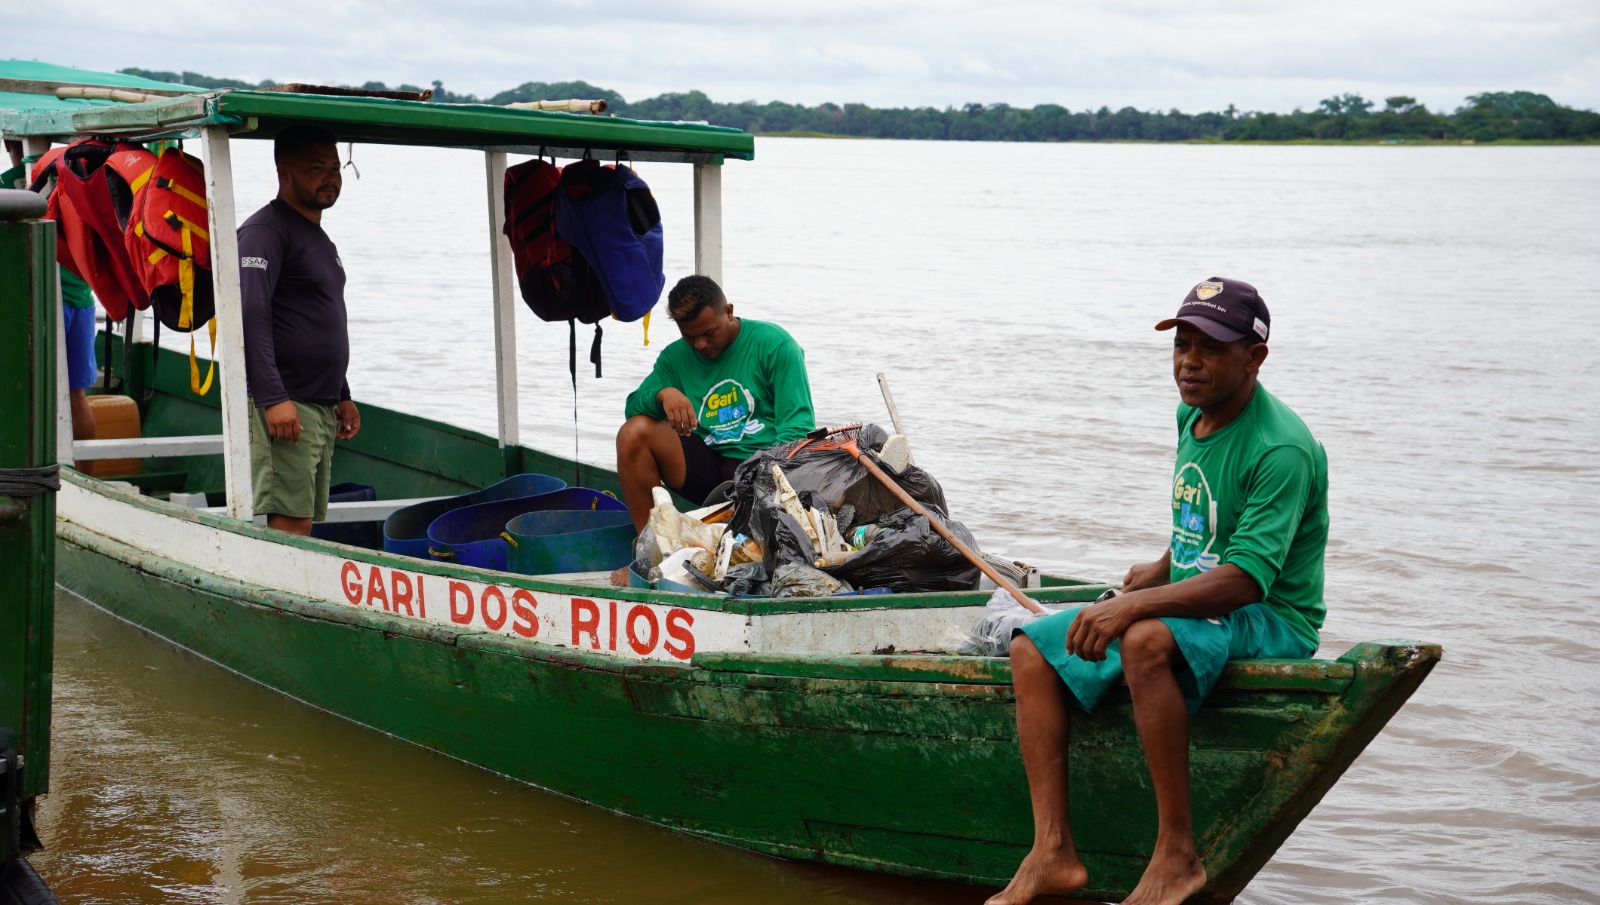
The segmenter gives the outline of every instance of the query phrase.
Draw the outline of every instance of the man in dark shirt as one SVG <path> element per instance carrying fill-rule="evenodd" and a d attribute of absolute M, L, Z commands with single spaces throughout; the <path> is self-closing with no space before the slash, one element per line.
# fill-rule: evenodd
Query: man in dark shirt
<path fill-rule="evenodd" d="M 269 527 L 309 535 L 313 522 L 325 520 L 334 441 L 355 437 L 361 424 L 345 378 L 349 356 L 344 271 L 335 246 L 320 226 L 322 212 L 335 203 L 343 186 L 334 134 L 319 127 L 296 125 L 283 130 L 275 140 L 274 155 L 279 183 L 278 197 L 249 218 L 238 230 L 247 380 L 251 401 L 251 446 L 255 512 L 266 513 Z"/>

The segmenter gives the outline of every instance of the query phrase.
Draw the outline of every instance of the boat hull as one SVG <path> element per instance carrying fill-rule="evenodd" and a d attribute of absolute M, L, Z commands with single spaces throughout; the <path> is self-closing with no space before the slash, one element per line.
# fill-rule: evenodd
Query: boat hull
<path fill-rule="evenodd" d="M 361 724 L 534 785 L 692 834 L 766 853 L 904 875 L 998 884 L 1010 875 L 1032 839 L 1027 790 L 1016 743 L 1013 700 L 1006 660 L 941 656 L 787 655 L 741 648 L 699 651 L 687 661 L 636 658 L 423 620 L 252 584 L 142 548 L 67 519 L 58 529 L 59 582 L 97 605 L 246 677 Z M 1194 825 L 1211 881 L 1198 901 L 1227 902 L 1247 883 L 1432 667 L 1438 647 L 1398 643 L 1361 646 L 1339 661 L 1236 663 L 1193 723 Z M 1117 898 L 1133 888 L 1154 841 L 1154 803 L 1124 690 L 1094 714 L 1076 717 L 1071 755 L 1072 806 L 1092 884 L 1085 897 Z M 337 562 L 348 549 L 329 544 L 320 554 Z M 125 503 L 129 516 L 151 507 Z M 106 496 L 82 481 L 78 491 Z"/>

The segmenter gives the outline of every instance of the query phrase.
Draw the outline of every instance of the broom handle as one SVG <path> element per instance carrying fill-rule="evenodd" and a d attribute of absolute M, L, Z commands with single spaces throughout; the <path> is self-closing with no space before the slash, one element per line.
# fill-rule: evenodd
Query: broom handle
<path fill-rule="evenodd" d="M 914 512 L 927 518 L 931 526 L 969 561 L 1020 604 L 1036 614 L 1047 615 L 1046 611 L 1028 597 L 1007 578 L 950 531 L 939 518 L 930 513 L 869 457 L 860 450 L 855 439 L 842 443 L 842 448 L 846 450 L 903 503 Z"/>

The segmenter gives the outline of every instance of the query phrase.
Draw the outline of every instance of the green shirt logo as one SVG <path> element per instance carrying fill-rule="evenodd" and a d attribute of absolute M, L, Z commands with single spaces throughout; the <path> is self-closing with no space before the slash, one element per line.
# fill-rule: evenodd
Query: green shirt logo
<path fill-rule="evenodd" d="M 755 434 L 765 429 L 766 425 L 754 416 L 754 399 L 746 387 L 731 378 L 722 380 L 711 387 L 702 400 L 698 414 L 700 423 L 708 432 L 705 442 L 709 446 L 735 443 L 747 436 Z"/>
<path fill-rule="evenodd" d="M 1217 503 L 1204 473 L 1197 464 L 1189 462 L 1177 471 L 1173 485 L 1173 524 L 1171 546 L 1173 570 L 1195 569 L 1201 572 L 1209 571 L 1218 565 L 1220 556 L 1210 551 L 1216 537 Z"/>

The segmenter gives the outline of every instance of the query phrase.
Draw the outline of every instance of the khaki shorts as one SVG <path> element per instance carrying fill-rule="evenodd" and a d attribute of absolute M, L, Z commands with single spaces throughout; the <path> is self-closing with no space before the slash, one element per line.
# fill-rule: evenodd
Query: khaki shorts
<path fill-rule="evenodd" d="M 303 428 L 298 442 L 273 440 L 268 434 L 261 408 L 250 405 L 250 430 L 254 512 L 258 514 L 275 514 L 293 518 L 311 518 L 318 523 L 326 519 L 330 484 L 331 464 L 336 436 L 335 407 L 294 401 Z"/>

